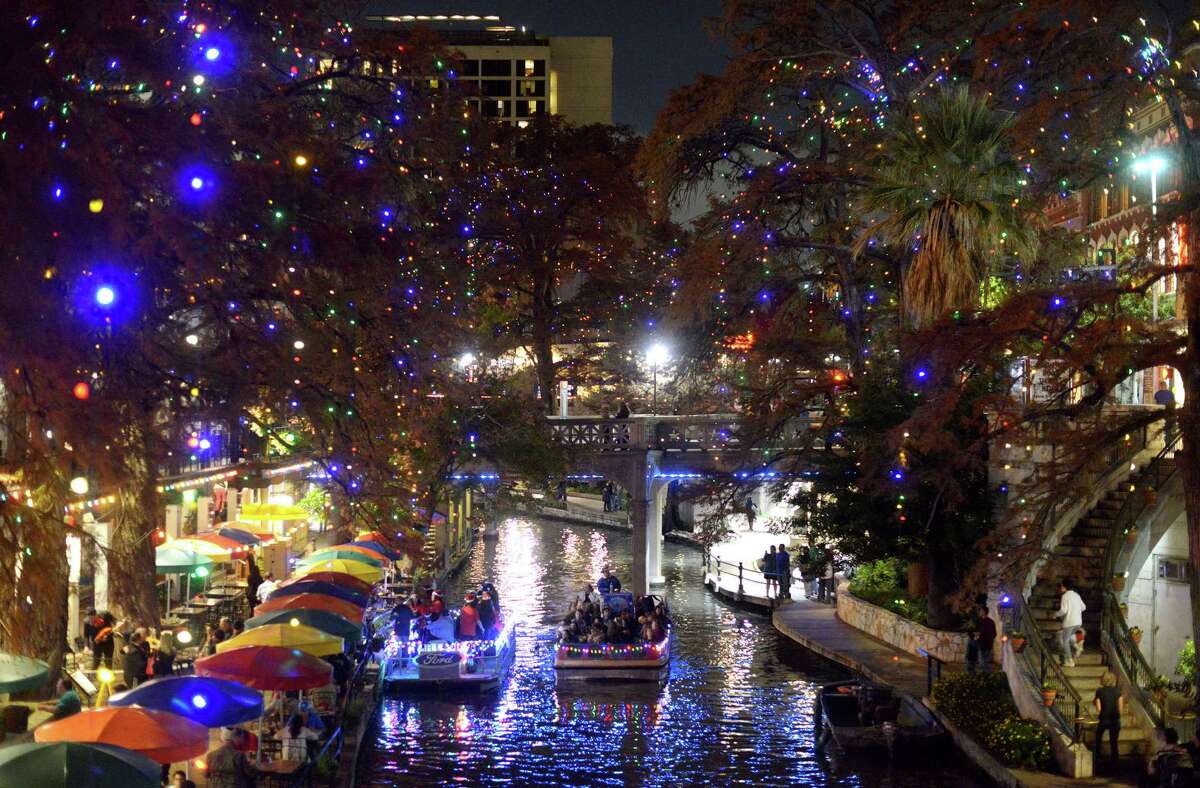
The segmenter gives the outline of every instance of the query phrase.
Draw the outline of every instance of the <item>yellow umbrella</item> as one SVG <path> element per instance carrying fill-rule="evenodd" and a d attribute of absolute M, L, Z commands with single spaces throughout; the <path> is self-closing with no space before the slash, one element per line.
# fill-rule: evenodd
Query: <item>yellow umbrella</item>
<path fill-rule="evenodd" d="M 384 575 L 383 570 L 371 564 L 353 560 L 339 559 L 327 559 L 308 562 L 302 565 L 299 569 L 298 575 L 301 576 L 318 572 L 338 572 L 347 574 L 373 584 L 382 579 Z"/>
<path fill-rule="evenodd" d="M 247 504 L 238 509 L 238 519 L 244 521 L 292 521 L 309 519 L 309 513 L 301 507 L 278 504 Z"/>
<path fill-rule="evenodd" d="M 217 653 L 250 646 L 273 646 L 299 650 L 318 657 L 328 656 L 342 653 L 344 649 L 343 639 L 326 633 L 313 627 L 302 624 L 279 623 L 266 625 L 247 630 L 239 635 L 217 644 Z"/>
<path fill-rule="evenodd" d="M 232 561 L 230 550 L 207 540 L 185 537 L 168 541 L 167 546 L 179 548 L 185 548 L 193 552 L 207 557 L 215 561 Z"/>

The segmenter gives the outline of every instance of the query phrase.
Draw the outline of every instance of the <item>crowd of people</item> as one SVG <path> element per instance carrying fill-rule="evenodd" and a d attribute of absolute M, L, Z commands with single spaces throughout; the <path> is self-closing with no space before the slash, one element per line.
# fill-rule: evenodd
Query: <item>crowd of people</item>
<path fill-rule="evenodd" d="M 633 599 L 629 594 L 620 594 L 620 582 L 607 568 L 596 586 L 586 583 L 572 602 L 558 629 L 558 638 L 561 643 L 622 645 L 644 642 L 659 642 L 665 637 L 670 624 L 669 614 L 665 603 L 651 596 L 643 596 Z"/>
<path fill-rule="evenodd" d="M 149 679 L 173 674 L 178 649 L 174 633 L 165 630 L 160 632 L 153 628 L 135 626 L 129 621 L 117 621 L 111 613 L 92 609 L 84 616 L 82 640 L 84 648 L 91 653 L 92 670 L 97 671 L 101 668 L 118 669 L 122 671 L 121 683 L 127 688 L 135 687 Z"/>
<path fill-rule="evenodd" d="M 490 640 L 496 638 L 502 624 L 498 592 L 491 582 L 483 582 L 477 591 L 467 593 L 458 612 L 448 611 L 441 593 L 433 589 L 426 589 L 420 594 L 413 594 L 393 610 L 393 629 L 402 642 L 415 639 L 423 643 L 440 641 L 447 642 L 470 640 Z"/>

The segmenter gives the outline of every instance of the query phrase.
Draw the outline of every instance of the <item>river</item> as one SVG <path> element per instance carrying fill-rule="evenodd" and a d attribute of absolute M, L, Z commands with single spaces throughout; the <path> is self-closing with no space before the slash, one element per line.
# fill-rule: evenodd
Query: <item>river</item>
<path fill-rule="evenodd" d="M 776 632 L 767 617 L 739 611 L 702 588 L 699 552 L 685 546 L 666 544 L 664 554 L 665 593 L 671 606 L 675 633 L 669 683 L 663 687 L 587 684 L 576 690 L 557 687 L 552 661 L 553 629 L 570 596 L 609 565 L 623 578 L 629 577 L 631 542 L 628 534 L 514 517 L 501 524 L 499 540 L 477 542 L 469 560 L 452 585 L 455 600 L 487 578 L 497 585 L 505 615 L 520 622 L 516 661 L 505 685 L 482 698 L 456 697 L 383 698 L 359 763 L 358 786 L 512 784 L 578 786 L 779 785 L 912 787 L 982 785 L 955 757 L 923 769 L 889 767 L 884 761 L 815 756 L 813 749 L 813 695 L 818 685 L 847 675 Z"/>

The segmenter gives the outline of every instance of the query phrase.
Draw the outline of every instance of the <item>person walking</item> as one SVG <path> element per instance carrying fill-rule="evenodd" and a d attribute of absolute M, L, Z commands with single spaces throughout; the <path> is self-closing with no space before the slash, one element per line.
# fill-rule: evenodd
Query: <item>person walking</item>
<path fill-rule="evenodd" d="M 821 567 L 821 574 L 818 589 L 818 601 L 832 603 L 834 599 L 835 567 L 835 557 L 832 549 L 825 547 Z"/>
<path fill-rule="evenodd" d="M 1154 402 L 1164 408 L 1164 423 L 1163 432 L 1164 442 L 1169 445 L 1175 437 L 1175 398 L 1166 381 L 1161 381 L 1158 389 L 1154 395 Z"/>
<path fill-rule="evenodd" d="M 777 563 L 776 550 L 775 545 L 770 545 L 769 550 L 765 552 L 760 562 L 760 569 L 764 577 L 765 589 L 765 595 L 767 599 L 771 598 L 771 591 L 774 586 L 776 593 L 778 597 Z"/>
<path fill-rule="evenodd" d="M 787 552 L 785 544 L 780 544 L 776 553 L 776 571 L 778 586 L 778 598 L 791 599 L 790 591 L 791 579 L 791 567 L 790 554 Z"/>
<path fill-rule="evenodd" d="M 995 621 L 990 618 L 987 606 L 979 606 L 978 611 L 978 618 L 975 628 L 970 634 L 967 651 L 967 672 L 975 672 L 978 667 L 984 673 L 990 672 L 993 660 L 993 652 L 997 631 Z"/>
<path fill-rule="evenodd" d="M 1060 608 L 1053 616 L 1062 620 L 1062 627 L 1059 631 L 1059 635 L 1062 663 L 1066 667 L 1075 667 L 1075 632 L 1082 627 L 1082 613 L 1086 610 L 1086 606 L 1078 593 L 1073 590 L 1073 581 L 1069 578 L 1063 578 L 1060 582 Z"/>
<path fill-rule="evenodd" d="M 1110 745 L 1109 766 L 1114 772 L 1118 763 L 1118 743 L 1121 725 L 1121 719 L 1124 709 L 1124 699 L 1120 689 L 1117 685 L 1117 676 L 1110 670 L 1101 675 L 1100 686 L 1096 691 L 1092 703 L 1097 713 L 1099 722 L 1097 726 L 1094 753 L 1097 758 L 1101 757 L 1104 732 L 1109 732 Z"/>
<path fill-rule="evenodd" d="M 756 518 L 756 506 L 753 500 L 752 496 L 747 496 L 744 503 L 743 508 L 747 521 L 749 531 L 753 531 Z"/>
<path fill-rule="evenodd" d="M 613 491 L 613 485 L 611 481 L 604 483 L 602 495 L 603 501 L 603 509 L 605 512 L 609 512 L 613 511 L 612 503 Z"/>
<path fill-rule="evenodd" d="M 247 583 L 245 594 L 248 610 L 253 611 L 254 607 L 259 603 L 258 591 L 264 581 L 253 552 L 250 552 L 247 557 L 248 568 Z"/>

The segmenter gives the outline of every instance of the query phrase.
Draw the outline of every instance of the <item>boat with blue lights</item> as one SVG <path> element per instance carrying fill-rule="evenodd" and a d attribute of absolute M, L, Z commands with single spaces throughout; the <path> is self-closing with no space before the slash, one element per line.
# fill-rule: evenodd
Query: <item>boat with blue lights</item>
<path fill-rule="evenodd" d="M 665 615 L 661 625 L 661 635 L 655 639 L 635 638 L 627 642 L 574 642 L 568 637 L 561 637 L 555 649 L 554 664 L 558 681 L 663 682 L 668 681 L 671 649 L 671 625 Z M 626 609 L 636 610 L 635 601 L 630 593 L 599 594 L 604 610 L 620 612 Z M 649 609 L 665 612 L 665 604 L 652 596 L 636 603 L 649 602 Z"/>
<path fill-rule="evenodd" d="M 505 679 L 514 660 L 516 625 L 502 620 L 497 621 L 494 636 L 467 640 L 429 639 L 419 627 L 414 627 L 409 637 L 403 640 L 395 630 L 388 636 L 378 654 L 380 669 L 380 688 L 384 693 L 412 692 L 430 689 L 483 692 L 497 688 Z"/>

